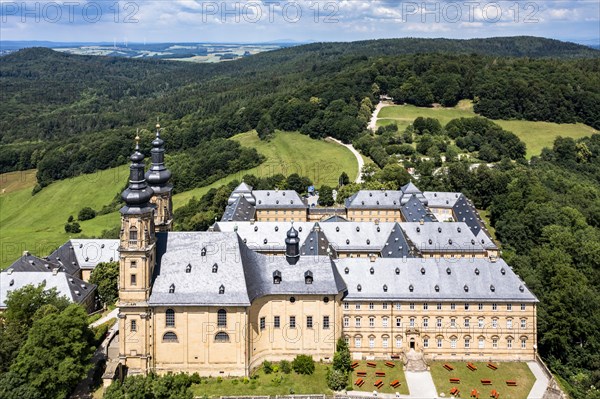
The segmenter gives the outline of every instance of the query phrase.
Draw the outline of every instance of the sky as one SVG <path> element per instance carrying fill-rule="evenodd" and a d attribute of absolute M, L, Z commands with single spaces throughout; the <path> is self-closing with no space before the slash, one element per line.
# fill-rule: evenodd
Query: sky
<path fill-rule="evenodd" d="M 278 0 L 232 0 L 210 1 L 201 0 L 119 1 L 114 0 L 26 1 L 14 1 L 0 0 L 0 40 L 36 40 L 66 42 L 217 42 L 254 43 L 280 41 L 349 41 L 380 38 L 415 37 L 429 37 L 466 38 L 526 35 L 546 37 L 600 46 L 600 0 L 503 1 L 399 0 Z"/>

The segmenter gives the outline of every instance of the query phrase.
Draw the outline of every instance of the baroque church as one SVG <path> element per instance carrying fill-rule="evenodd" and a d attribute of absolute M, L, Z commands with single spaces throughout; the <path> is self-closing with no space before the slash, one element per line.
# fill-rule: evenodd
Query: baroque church
<path fill-rule="evenodd" d="M 137 145 L 131 157 L 129 184 L 122 194 L 121 227 L 118 252 L 120 265 L 119 298 L 120 361 L 132 373 L 197 372 L 201 375 L 246 376 L 264 361 L 292 360 L 298 354 L 311 354 L 315 360 L 332 361 L 337 338 L 343 337 L 347 341 L 354 359 L 400 359 L 413 350 L 430 359 L 481 360 L 533 360 L 536 352 L 536 298 L 500 256 L 494 243 L 476 225 L 467 200 L 454 193 L 421 193 L 412 185 L 396 192 L 361 192 L 351 198 L 342 216 L 338 208 L 331 217 L 310 211 L 296 192 L 255 192 L 243 182 L 233 194 L 223 219 L 206 232 L 173 232 L 173 216 L 171 174 L 164 164 L 164 144 L 158 128 L 152 145 L 150 169 L 145 173 L 144 156 Z M 428 198 L 440 205 L 430 209 Z"/>

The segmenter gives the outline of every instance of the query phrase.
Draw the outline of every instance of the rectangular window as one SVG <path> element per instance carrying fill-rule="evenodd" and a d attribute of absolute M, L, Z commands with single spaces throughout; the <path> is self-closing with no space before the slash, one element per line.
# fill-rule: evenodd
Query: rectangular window
<path fill-rule="evenodd" d="M 395 307 L 397 311 L 401 310 L 401 303 L 396 303 Z"/>
<path fill-rule="evenodd" d="M 479 349 L 483 349 L 485 345 L 485 340 L 482 338 L 480 338 L 478 342 L 478 347 Z"/>
<path fill-rule="evenodd" d="M 266 327 L 266 319 L 265 317 L 261 317 L 260 320 L 260 330 L 264 330 Z"/>
<path fill-rule="evenodd" d="M 521 329 L 526 329 L 526 319 L 522 319 L 521 322 Z"/>
<path fill-rule="evenodd" d="M 130 327 L 130 331 L 134 332 L 137 331 L 137 321 L 135 320 L 131 320 Z"/>
<path fill-rule="evenodd" d="M 274 316 L 274 328 L 280 328 L 280 316 Z"/>
<path fill-rule="evenodd" d="M 416 309 L 415 308 L 415 304 L 414 303 L 410 303 L 409 305 L 409 309 L 412 310 Z"/>
<path fill-rule="evenodd" d="M 456 348 L 457 341 L 456 339 L 452 339 L 451 342 L 451 348 L 454 349 Z"/>
<path fill-rule="evenodd" d="M 492 346 L 493 348 L 497 348 L 498 346 L 498 340 L 496 339 L 492 339 Z"/>
<path fill-rule="evenodd" d="M 423 318 L 423 326 L 424 328 L 428 328 L 429 322 L 428 324 L 429 319 L 425 318 L 424 320 Z"/>
<path fill-rule="evenodd" d="M 372 303 L 369 303 L 369 310 L 373 310 L 374 308 L 374 303 L 370 302 Z"/>
<path fill-rule="evenodd" d="M 497 328 L 498 326 L 498 321 L 497 319 L 493 319 L 492 322 L 492 326 L 493 328 Z"/>
<path fill-rule="evenodd" d="M 451 319 L 450 322 L 450 326 L 452 327 L 456 327 L 456 319 Z"/>
<path fill-rule="evenodd" d="M 410 327 L 415 327 L 415 319 L 413 318 L 411 318 L 409 322 Z"/>
<path fill-rule="evenodd" d="M 478 327 L 480 328 L 484 328 L 484 319 L 479 319 L 478 322 Z"/>
<path fill-rule="evenodd" d="M 389 344 L 388 343 L 388 339 L 389 338 L 385 337 L 383 338 L 382 339 L 382 344 L 383 348 L 388 348 Z"/>
<path fill-rule="evenodd" d="M 219 310 L 217 314 L 218 327 L 227 327 L 227 314 L 225 310 Z"/>
<path fill-rule="evenodd" d="M 401 327 L 401 318 L 397 317 L 396 320 L 396 327 Z"/>
<path fill-rule="evenodd" d="M 508 339 L 507 342 L 507 348 L 510 349 L 512 348 L 512 339 Z"/>
<path fill-rule="evenodd" d="M 439 318 L 437 319 L 436 320 L 436 327 L 441 328 L 442 326 L 442 320 L 443 319 Z"/>
<path fill-rule="evenodd" d="M 311 316 L 307 316 L 306 321 L 306 325 L 308 329 L 313 328 L 313 317 Z"/>
<path fill-rule="evenodd" d="M 369 327 L 374 327 L 375 325 L 375 319 L 372 317 L 370 317 L 369 320 Z"/>
<path fill-rule="evenodd" d="M 423 310 L 428 310 L 428 303 L 424 303 L 423 306 Z"/>
<path fill-rule="evenodd" d="M 357 348 L 361 348 L 362 344 L 362 341 L 360 337 L 356 337 L 358 338 L 355 338 L 355 347 Z"/>
<path fill-rule="evenodd" d="M 428 338 L 424 338 L 423 341 L 423 347 L 425 348 L 429 348 L 429 340 Z"/>
<path fill-rule="evenodd" d="M 455 303 L 451 303 L 450 305 L 450 309 L 453 310 L 457 309 L 456 308 L 456 304 Z"/>
<path fill-rule="evenodd" d="M 526 309 L 526 305 L 525 304 L 521 304 L 520 307 L 521 307 L 521 311 L 525 311 Z"/>
<path fill-rule="evenodd" d="M 350 341 L 349 337 L 344 337 L 344 340 L 346 344 L 347 345 L 349 346 L 350 345 Z"/>
<path fill-rule="evenodd" d="M 330 323 L 329 316 L 323 316 L 323 329 L 329 329 L 330 327 Z"/>
<path fill-rule="evenodd" d="M 440 338 L 438 338 L 437 341 L 437 348 L 442 348 L 443 344 L 443 340 Z"/>
<path fill-rule="evenodd" d="M 464 309 L 468 311 L 470 307 L 468 303 L 465 303 L 464 305 Z"/>
<path fill-rule="evenodd" d="M 135 274 L 131 274 L 130 279 L 131 286 L 136 286 L 137 284 L 137 275 Z"/>
<path fill-rule="evenodd" d="M 510 319 L 508 320 L 507 321 L 507 329 L 512 329 L 513 325 L 512 320 Z"/>
<path fill-rule="evenodd" d="M 355 309 L 357 310 L 360 310 L 361 309 L 361 305 L 362 304 L 358 303 L 355 305 Z"/>
<path fill-rule="evenodd" d="M 442 303 L 437 303 L 437 310 L 442 310 Z"/>
<path fill-rule="evenodd" d="M 290 316 L 289 318 L 289 322 L 290 328 L 296 328 L 296 317 L 294 316 Z"/>
<path fill-rule="evenodd" d="M 470 348 L 470 339 L 466 338 L 464 341 L 464 346 L 466 349 Z"/>
<path fill-rule="evenodd" d="M 349 328 L 349 318 L 347 317 L 346 316 L 343 320 L 343 326 L 347 328 L 348 326 Z"/>
<path fill-rule="evenodd" d="M 388 304 L 387 303 L 383 303 L 382 305 L 382 309 L 385 310 L 389 309 L 388 308 Z"/>
<path fill-rule="evenodd" d="M 483 303 L 479 303 L 478 306 L 478 310 L 481 311 L 484 309 L 484 305 Z"/>
<path fill-rule="evenodd" d="M 349 304 L 348 302 L 344 302 L 344 310 L 348 310 L 349 308 Z"/>
<path fill-rule="evenodd" d="M 512 311 L 512 304 L 508 304 L 506 305 L 507 307 L 507 311 Z"/>
<path fill-rule="evenodd" d="M 521 347 L 522 349 L 526 349 L 526 339 L 521 339 Z"/>
<path fill-rule="evenodd" d="M 130 267 L 133 268 L 137 268 L 137 261 L 131 261 L 130 263 Z"/>
<path fill-rule="evenodd" d="M 498 304 L 494 303 L 492 305 L 492 310 L 495 311 L 497 310 L 497 305 Z"/>
<path fill-rule="evenodd" d="M 355 327 L 361 327 L 361 320 L 360 318 L 356 318 L 355 321 Z"/>
<path fill-rule="evenodd" d="M 465 319 L 464 322 L 464 326 L 465 328 L 469 328 L 470 326 L 470 319 Z"/>
<path fill-rule="evenodd" d="M 388 322 L 388 318 L 386 317 L 385 316 L 382 320 L 382 326 L 385 328 L 387 328 L 389 324 Z"/>
<path fill-rule="evenodd" d="M 370 337 L 369 340 L 369 348 L 374 348 L 375 346 L 375 339 L 372 337 Z"/>
<path fill-rule="evenodd" d="M 402 346 L 402 339 L 398 337 L 397 336 L 395 343 L 396 341 L 396 348 L 401 348 Z"/>

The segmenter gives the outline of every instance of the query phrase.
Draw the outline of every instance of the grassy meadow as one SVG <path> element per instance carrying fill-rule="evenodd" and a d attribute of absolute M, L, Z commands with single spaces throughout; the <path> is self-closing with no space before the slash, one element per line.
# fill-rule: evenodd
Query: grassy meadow
<path fill-rule="evenodd" d="M 559 136 L 577 138 L 591 135 L 598 132 L 593 128 L 583 124 L 561 124 L 546 122 L 538 122 L 518 120 L 493 120 L 506 130 L 513 132 L 527 145 L 527 157 L 539 155 L 544 147 L 551 147 L 555 138 Z M 448 108 L 441 107 L 427 108 L 409 105 L 393 106 L 384 107 L 379 114 L 378 127 L 396 123 L 401 132 L 418 117 L 428 117 L 438 119 L 443 126 L 451 120 L 457 118 L 478 116 L 473 111 L 473 106 L 471 100 L 462 100 L 456 107 Z"/>
<path fill-rule="evenodd" d="M 90 220 L 81 222 L 82 234 L 66 234 L 63 226 L 71 214 L 76 218 L 81 207 L 89 206 L 98 211 L 104 205 L 109 204 L 125 185 L 128 177 L 128 165 L 118 167 L 52 183 L 33 197 L 30 192 L 35 185 L 35 171 L 13 172 L 0 175 L 0 269 L 9 265 L 26 250 L 38 256 L 45 256 L 70 238 L 101 235 L 102 231 L 119 225 L 119 212 L 102 215 Z M 313 139 L 298 133 L 279 133 L 269 142 L 260 141 L 254 132 L 237 135 L 233 138 L 243 145 L 255 148 L 268 159 L 258 167 L 233 174 L 219 180 L 208 186 L 174 195 L 174 208 L 184 205 L 194 196 L 200 197 L 211 188 L 220 186 L 249 173 L 261 176 L 277 173 L 290 174 L 295 172 L 309 176 L 317 184 L 335 184 L 342 171 L 346 171 L 353 181 L 358 173 L 356 159 L 350 151 L 334 143 Z"/>

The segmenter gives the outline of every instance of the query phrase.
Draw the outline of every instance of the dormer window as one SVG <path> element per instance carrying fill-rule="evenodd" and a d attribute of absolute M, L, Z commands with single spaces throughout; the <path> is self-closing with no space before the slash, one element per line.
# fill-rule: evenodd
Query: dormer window
<path fill-rule="evenodd" d="M 372 274 L 374 274 L 374 269 L 372 266 L 370 269 L 370 274 L 374 275 Z"/>
<path fill-rule="evenodd" d="M 280 284 L 282 280 L 281 273 L 281 272 L 277 270 L 273 272 L 273 284 Z"/>
<path fill-rule="evenodd" d="M 478 275 L 480 274 L 480 271 L 477 267 L 475 270 L 475 274 Z"/>
<path fill-rule="evenodd" d="M 362 289 L 362 287 L 359 283 L 357 286 L 357 290 L 359 293 Z"/>
<path fill-rule="evenodd" d="M 383 286 L 383 291 L 386 292 L 388 291 L 388 287 L 385 283 Z"/>
<path fill-rule="evenodd" d="M 468 293 L 469 289 L 468 285 L 464 285 L 464 286 L 463 288 L 466 293 L 467 291 Z"/>
<path fill-rule="evenodd" d="M 432 241 L 433 243 L 432 239 L 429 239 L 428 241 L 429 245 L 432 245 Z"/>
<path fill-rule="evenodd" d="M 506 274 L 506 270 L 503 268 L 501 268 L 501 274 L 504 275 Z"/>
<path fill-rule="evenodd" d="M 357 233 L 358 232 L 360 231 L 360 227 L 358 225 L 356 228 Z"/>
<path fill-rule="evenodd" d="M 191 264 L 188 264 L 186 267 L 186 273 L 191 273 L 192 268 Z"/>
<path fill-rule="evenodd" d="M 422 275 L 425 275 L 426 271 L 425 268 L 421 268 L 420 271 Z"/>
<path fill-rule="evenodd" d="M 494 285 L 490 285 L 490 290 L 493 292 L 495 292 L 495 286 Z"/>
<path fill-rule="evenodd" d="M 206 247 L 203 247 L 201 250 L 201 256 L 206 256 L 207 252 Z"/>
<path fill-rule="evenodd" d="M 304 275 L 305 280 L 305 284 L 312 284 L 313 282 L 313 273 L 309 270 L 310 271 L 306 271 Z"/>
<path fill-rule="evenodd" d="M 345 274 L 349 274 L 349 269 L 347 266 L 344 270 Z"/>
<path fill-rule="evenodd" d="M 336 226 L 336 232 L 339 232 L 340 230 L 339 226 Z"/>
<path fill-rule="evenodd" d="M 399 275 L 400 274 L 400 270 L 401 269 L 397 268 L 395 270 L 396 275 Z"/>
<path fill-rule="evenodd" d="M 524 292 L 524 286 L 522 285 L 519 286 L 519 291 L 522 292 Z"/>
<path fill-rule="evenodd" d="M 225 289 L 224 285 L 221 285 L 219 288 L 219 294 L 223 294 L 225 293 Z"/>
<path fill-rule="evenodd" d="M 367 245 L 370 245 L 370 239 L 367 239 L 366 242 Z"/>
<path fill-rule="evenodd" d="M 435 291 L 438 292 L 440 291 L 440 289 L 439 285 L 436 285 L 435 287 Z"/>
<path fill-rule="evenodd" d="M 169 293 L 171 294 L 175 292 L 175 285 L 173 284 L 171 284 L 169 288 Z"/>
<path fill-rule="evenodd" d="M 412 292 L 414 291 L 414 287 L 411 283 L 411 285 L 409 285 L 409 291 Z"/>
<path fill-rule="evenodd" d="M 217 273 L 218 271 L 218 265 L 216 262 L 212 267 L 212 273 Z"/>
<path fill-rule="evenodd" d="M 417 227 L 416 229 L 417 233 L 420 233 L 420 227 Z"/>
<path fill-rule="evenodd" d="M 453 242 L 452 239 L 449 239 L 448 241 L 449 245 L 452 245 Z"/>
<path fill-rule="evenodd" d="M 459 226 L 457 229 L 458 234 L 459 233 L 461 233 L 461 229 Z"/>
<path fill-rule="evenodd" d="M 278 232 L 279 229 L 278 226 L 275 226 L 274 230 L 276 231 L 274 232 Z"/>
<path fill-rule="evenodd" d="M 451 275 L 451 269 L 448 267 L 446 270 L 447 274 L 450 275 Z"/>
<path fill-rule="evenodd" d="M 255 226 L 254 229 L 255 232 L 259 231 L 258 230 L 258 226 Z"/>
<path fill-rule="evenodd" d="M 267 244 L 268 242 L 267 238 L 266 237 L 263 241 L 264 244 Z"/>
<path fill-rule="evenodd" d="M 441 233 L 442 231 L 441 227 L 438 227 L 438 233 Z"/>
<path fill-rule="evenodd" d="M 377 226 L 377 230 L 376 228 L 377 232 L 381 232 L 379 231 L 381 230 L 379 226 Z"/>
<path fill-rule="evenodd" d="M 350 240 L 348 238 L 346 241 L 347 246 L 348 245 L 350 244 Z"/>

